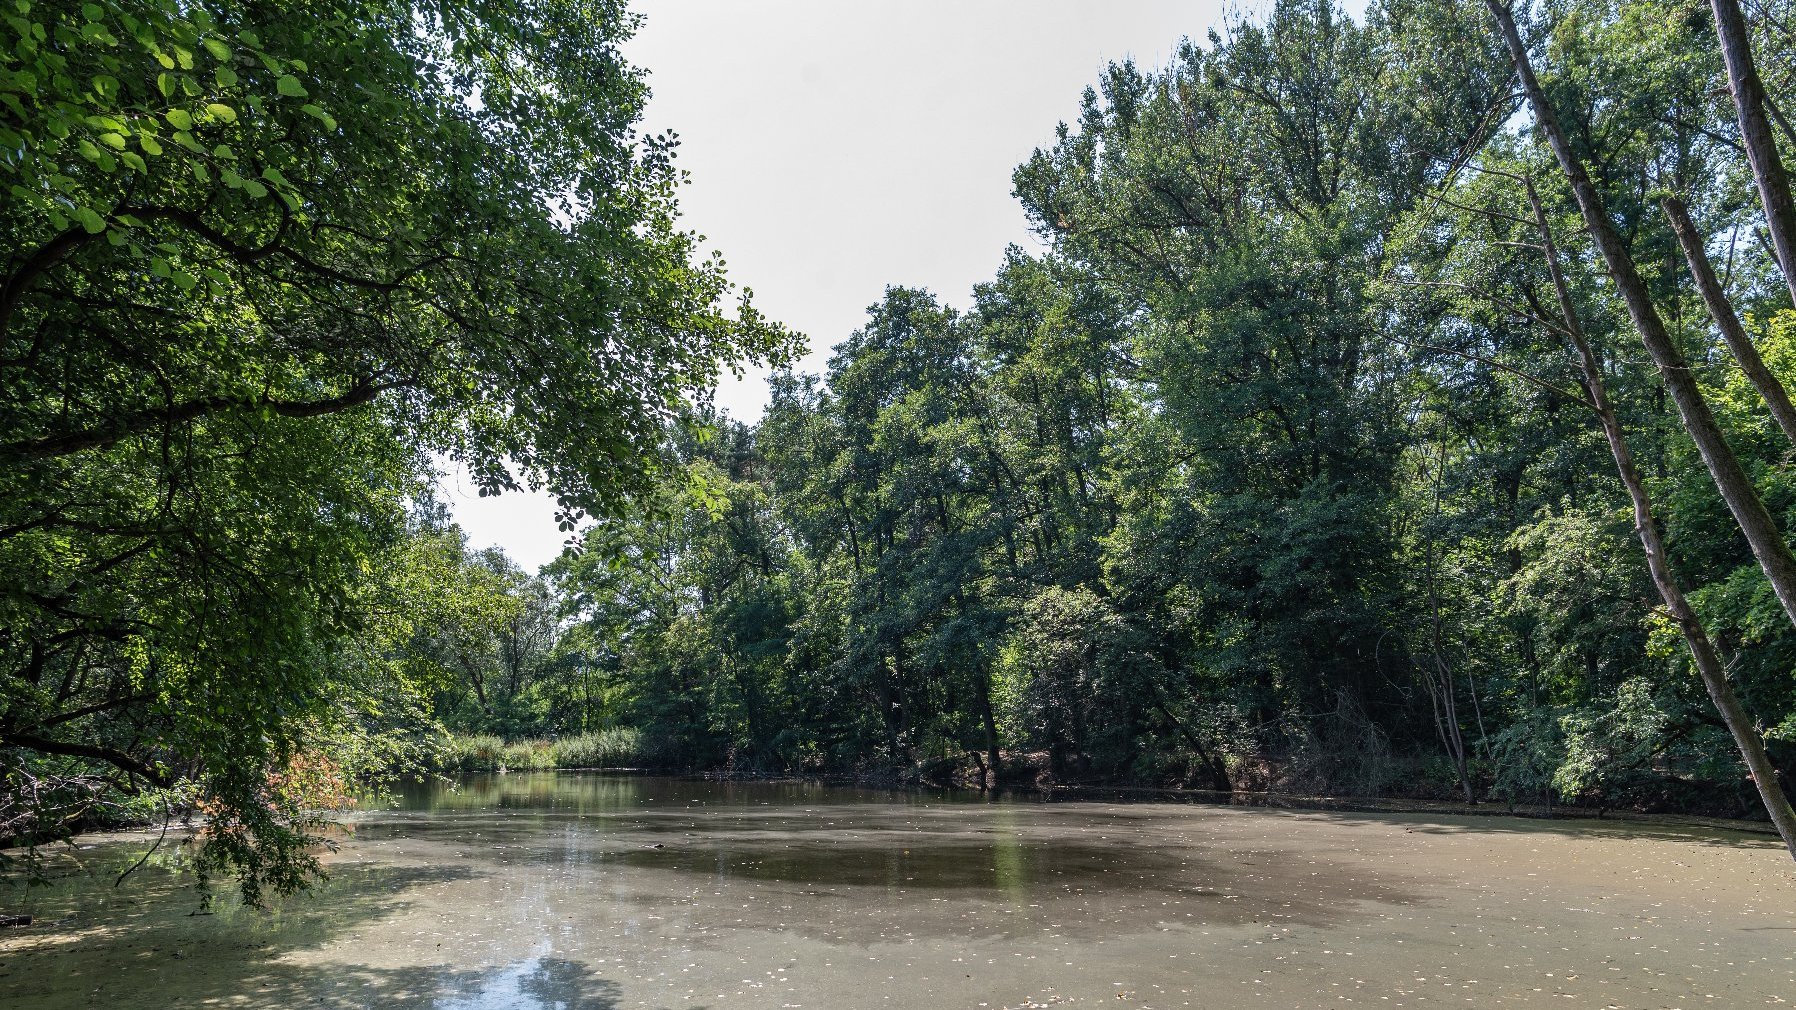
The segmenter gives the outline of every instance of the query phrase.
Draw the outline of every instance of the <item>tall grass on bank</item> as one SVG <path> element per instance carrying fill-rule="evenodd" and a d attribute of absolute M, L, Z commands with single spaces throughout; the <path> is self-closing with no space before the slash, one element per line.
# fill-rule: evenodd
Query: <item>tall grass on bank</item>
<path fill-rule="evenodd" d="M 522 740 L 508 743 L 495 735 L 453 736 L 438 758 L 438 770 L 448 773 L 492 771 L 514 771 L 637 766 L 644 758 L 640 732 L 629 728 L 612 728 L 554 740 Z"/>

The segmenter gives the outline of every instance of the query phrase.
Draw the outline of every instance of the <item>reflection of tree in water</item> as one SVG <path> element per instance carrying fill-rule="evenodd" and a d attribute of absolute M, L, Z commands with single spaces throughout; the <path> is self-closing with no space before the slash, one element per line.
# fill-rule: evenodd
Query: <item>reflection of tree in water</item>
<path fill-rule="evenodd" d="M 457 979 L 455 995 L 433 1001 L 434 1010 L 615 1010 L 619 1005 L 620 991 L 615 983 L 597 976 L 586 966 L 578 962 L 557 958 L 533 958 L 518 963 Z"/>
<path fill-rule="evenodd" d="M 584 964 L 559 958 L 538 958 L 534 969 L 519 979 L 518 988 L 520 993 L 537 1001 L 531 1010 L 610 1010 L 618 1006 L 619 989 L 615 983 L 597 977 Z"/>

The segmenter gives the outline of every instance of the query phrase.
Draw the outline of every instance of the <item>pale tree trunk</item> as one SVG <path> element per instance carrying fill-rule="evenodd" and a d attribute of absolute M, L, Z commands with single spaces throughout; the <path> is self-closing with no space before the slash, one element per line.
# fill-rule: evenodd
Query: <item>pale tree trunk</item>
<path fill-rule="evenodd" d="M 1562 270 L 1551 229 L 1531 181 L 1525 186 L 1541 238 L 1558 303 L 1564 331 L 1575 346 L 1590 404 L 1597 411 L 1617 470 L 1630 496 L 1635 524 L 1653 582 L 1670 616 L 1682 634 L 1704 686 L 1744 759 L 1764 806 L 1791 855 L 1796 859 L 1796 816 L 1766 752 L 1763 739 L 1729 683 L 1725 669 L 1697 614 L 1688 602 L 1671 569 L 1645 485 L 1635 465 L 1617 415 L 1607 395 L 1599 363 L 1583 331 Z"/>
<path fill-rule="evenodd" d="M 1766 110 L 1767 96 L 1753 59 L 1747 25 L 1737 0 L 1710 0 L 1744 145 L 1758 188 L 1773 246 L 1791 293 L 1796 299 L 1796 205 Z"/>
<path fill-rule="evenodd" d="M 1682 246 L 1691 274 L 1712 318 L 1748 380 L 1764 399 L 1776 423 L 1792 443 L 1796 445 L 1796 411 L 1784 386 L 1765 364 L 1735 311 L 1708 259 L 1704 241 L 1683 204 L 1674 197 L 1664 196 L 1661 205 Z"/>
<path fill-rule="evenodd" d="M 1431 618 L 1431 654 L 1433 669 L 1424 675 L 1424 683 L 1429 692 L 1437 733 L 1453 764 L 1467 804 L 1476 804 L 1465 744 L 1458 714 L 1454 675 L 1444 655 L 1442 640 L 1441 605 L 1438 592 L 1434 531 L 1431 523 L 1427 543 L 1427 581 Z M 1443 442 L 1440 460 L 1436 468 L 1433 492 L 1433 518 L 1438 524 L 1441 508 L 1441 490 L 1446 462 L 1446 447 Z"/>
<path fill-rule="evenodd" d="M 1787 615 L 1796 624 L 1796 561 L 1758 493 L 1733 452 L 1701 392 L 1686 359 L 1669 334 L 1624 243 L 1609 218 L 1597 190 L 1572 149 L 1552 107 L 1539 84 L 1509 9 L 1498 0 L 1485 0 L 1509 48 L 1514 66 L 1535 114 L 1536 125 L 1546 137 L 1574 193 L 1587 226 L 1626 305 L 1628 312 L 1717 488 L 1734 517 Z"/>

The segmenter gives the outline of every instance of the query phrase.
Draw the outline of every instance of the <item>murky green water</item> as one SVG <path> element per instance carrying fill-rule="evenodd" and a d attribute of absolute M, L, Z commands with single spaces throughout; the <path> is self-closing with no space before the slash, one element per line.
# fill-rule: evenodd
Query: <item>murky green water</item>
<path fill-rule="evenodd" d="M 1739 835 L 1497 819 L 1382 817 L 1157 804 L 1047 803 L 829 788 L 554 773 L 480 777 L 457 789 L 419 788 L 394 809 L 359 815 L 330 860 L 331 882 L 265 913 L 222 902 L 214 915 L 198 915 L 180 849 L 169 846 L 119 889 L 111 879 L 147 849 L 148 839 L 107 840 L 58 857 L 54 887 L 0 890 L 0 907 L 38 917 L 31 929 L 0 932 L 0 1006 L 43 1008 L 156 1005 L 561 1010 L 637 1007 L 1035 1007 L 1068 1004 L 1168 1007 L 1411 1005 L 1750 1006 L 1796 997 L 1796 874 L 1774 845 Z"/>

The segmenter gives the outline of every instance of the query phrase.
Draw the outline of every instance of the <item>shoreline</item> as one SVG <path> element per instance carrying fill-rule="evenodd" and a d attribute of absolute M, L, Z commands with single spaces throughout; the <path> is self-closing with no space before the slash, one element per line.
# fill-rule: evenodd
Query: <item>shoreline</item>
<path fill-rule="evenodd" d="M 934 792 L 976 796 L 1032 798 L 1041 802 L 1163 803 L 1369 814 L 1434 814 L 1485 818 L 1508 817 L 1547 821 L 1576 821 L 1716 830 L 1776 838 L 1776 829 L 1770 822 L 1691 814 L 1666 813 L 1565 804 L 1510 804 L 1498 801 L 1474 804 L 1445 800 L 1236 790 L 1231 791 L 1094 783 L 1060 783 L 1049 786 L 1013 785 L 990 789 L 954 784 L 907 783 L 883 776 L 723 773 L 712 771 L 678 771 L 640 767 L 592 767 L 473 771 L 461 776 L 577 773 L 622 775 L 736 783 L 805 784 L 908 793 Z"/>
<path fill-rule="evenodd" d="M 880 777 L 784 774 L 723 774 L 715 772 L 673 771 L 642 767 L 587 767 L 477 771 L 439 776 L 462 784 L 478 776 L 553 775 L 607 775 L 767 785 L 800 784 L 914 794 L 928 793 L 1020 799 L 1043 803 L 1096 803 L 1193 805 L 1327 813 L 1351 813 L 1377 815 L 1433 815 L 1474 818 L 1514 817 L 1526 820 L 1725 832 L 1776 839 L 1775 827 L 1768 821 L 1568 805 L 1485 803 L 1468 805 L 1462 802 L 1388 797 L 1338 796 L 1262 791 L 1232 791 L 1064 782 L 1050 786 L 1013 785 L 989 790 L 970 786 L 904 783 Z M 160 828 L 151 822 L 80 832 L 43 848 L 155 836 Z M 353 821 L 389 808 L 367 805 L 330 821 Z M 171 831 L 190 836 L 197 824 Z"/>

